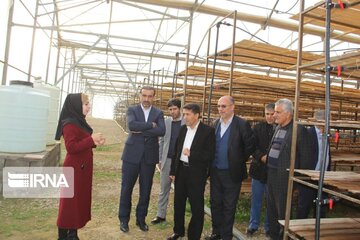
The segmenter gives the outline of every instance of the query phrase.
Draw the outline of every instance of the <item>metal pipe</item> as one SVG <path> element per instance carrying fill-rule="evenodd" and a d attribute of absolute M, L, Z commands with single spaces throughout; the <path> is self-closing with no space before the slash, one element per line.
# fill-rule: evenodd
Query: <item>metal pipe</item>
<path fill-rule="evenodd" d="M 173 99 L 176 91 L 177 79 L 178 66 L 179 58 L 179 52 L 176 53 L 176 57 L 174 71 L 172 86 L 172 97 Z"/>
<path fill-rule="evenodd" d="M 210 124 L 211 105 L 211 101 L 213 88 L 215 75 L 216 66 L 217 54 L 218 43 L 219 35 L 219 30 L 221 23 L 222 22 L 218 22 L 216 25 L 217 32 L 216 33 L 215 49 L 214 58 L 212 73 L 210 88 L 209 92 L 208 105 L 208 111 L 207 115 L 208 119 L 208 124 Z"/>
<path fill-rule="evenodd" d="M 130 0 L 134 2 L 149 4 L 172 8 L 178 9 L 189 10 L 194 8 L 194 4 L 189 1 L 171 0 Z M 267 20 L 267 26 L 269 26 L 296 32 L 300 26 L 298 22 L 290 20 L 291 21 L 286 21 L 278 19 L 272 18 Z M 196 12 L 201 13 L 222 17 L 228 14 L 230 10 L 215 7 L 207 6 L 203 4 L 200 6 L 196 6 Z M 237 14 L 237 20 L 259 24 L 263 25 L 267 18 L 266 16 L 254 15 L 249 14 L 245 12 L 241 12 L 240 14 Z M 360 40 L 359 36 L 352 35 L 346 34 L 342 32 L 335 30 L 331 32 L 331 37 L 335 38 L 338 40 L 359 44 Z M 326 29 L 322 28 L 311 26 L 303 26 L 304 33 L 317 36 L 324 36 Z"/>
<path fill-rule="evenodd" d="M 30 82 L 31 75 L 32 69 L 33 54 L 35 41 L 36 31 L 37 16 L 38 12 L 38 8 L 39 0 L 36 0 L 35 14 L 34 19 L 33 26 L 32 41 L 31 45 L 30 54 L 28 70 L 28 77 L 27 81 Z"/>
<path fill-rule="evenodd" d="M 230 71 L 229 88 L 228 95 L 232 95 L 233 76 L 234 67 L 235 63 L 234 60 L 235 50 L 236 32 L 236 21 L 237 11 L 235 11 L 233 15 L 234 20 L 233 21 L 233 31 L 231 53 L 231 66 Z"/>
<path fill-rule="evenodd" d="M 54 28 L 53 29 L 52 27 L 49 41 L 49 49 L 48 54 L 47 65 L 45 79 L 45 83 L 48 83 L 49 67 L 50 63 L 50 59 L 51 55 L 52 47 L 53 36 Z M 54 11 L 52 18 L 52 26 L 54 27 L 55 25 L 55 13 Z M 54 83 L 56 79 L 55 77 L 54 81 Z"/>
<path fill-rule="evenodd" d="M 330 49 L 331 15 L 332 1 L 328 0 L 326 2 L 326 24 L 325 26 L 326 30 L 325 39 L 325 135 L 322 139 L 322 146 L 323 150 L 321 158 L 320 174 L 318 186 L 319 185 L 317 194 L 316 205 L 316 211 L 315 234 L 315 239 L 318 240 L 320 239 L 320 227 L 321 207 L 322 193 L 325 171 L 325 167 L 327 155 L 329 148 L 328 139 L 329 135 L 330 117 L 330 67 L 331 69 L 330 62 Z"/>
<path fill-rule="evenodd" d="M 11 33 L 13 16 L 14 8 L 14 1 L 10 1 L 12 2 L 9 9 L 8 22 L 7 31 L 6 44 L 5 49 L 4 64 L 2 76 L 2 85 L 6 85 L 7 75 L 8 64 L 10 47 Z"/>
<path fill-rule="evenodd" d="M 187 87 L 188 71 L 189 61 L 191 44 L 192 30 L 193 22 L 194 8 L 191 8 L 190 12 L 189 23 L 189 28 L 188 37 L 187 48 L 185 66 L 185 76 L 183 84 L 184 93 L 183 98 L 183 103 L 185 106 L 186 100 Z M 198 1 L 199 0 L 195 0 L 194 6 L 196 6 Z"/>

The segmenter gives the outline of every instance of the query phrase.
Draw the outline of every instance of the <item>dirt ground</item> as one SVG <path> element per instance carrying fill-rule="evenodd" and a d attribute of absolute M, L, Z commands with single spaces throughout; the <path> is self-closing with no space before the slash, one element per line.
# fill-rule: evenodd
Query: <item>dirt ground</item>
<path fill-rule="evenodd" d="M 149 232 L 142 232 L 135 224 L 135 211 L 138 195 L 138 184 L 134 189 L 132 202 L 133 202 L 131 218 L 129 223 L 130 231 L 127 233 L 122 233 L 119 229 L 118 213 L 121 173 L 121 164 L 120 157 L 127 135 L 114 121 L 88 118 L 88 120 L 95 132 L 102 132 L 107 139 L 105 146 L 94 149 L 94 170 L 93 187 L 92 210 L 92 219 L 84 228 L 79 230 L 79 236 L 81 240 L 143 240 L 164 239 L 172 233 L 173 221 L 173 193 L 171 193 L 168 210 L 167 221 L 158 225 L 154 226 L 150 224 L 151 219 L 156 216 L 158 193 L 159 195 L 159 171 L 155 174 L 148 216 L 146 220 L 150 228 Z M 0 199 L 0 239 L 7 239 L 16 240 L 29 239 L 40 240 L 57 239 L 57 232 L 56 221 L 58 206 L 58 199 Z M 203 233 L 203 237 L 211 233 L 211 219 L 206 215 Z M 240 231 L 244 232 L 247 224 L 238 222 L 237 227 Z M 265 239 L 264 235 L 259 233 L 251 239 Z M 62 145 L 62 153 L 61 160 L 65 155 L 64 148 Z M 187 210 L 186 217 L 188 222 L 190 214 Z"/>

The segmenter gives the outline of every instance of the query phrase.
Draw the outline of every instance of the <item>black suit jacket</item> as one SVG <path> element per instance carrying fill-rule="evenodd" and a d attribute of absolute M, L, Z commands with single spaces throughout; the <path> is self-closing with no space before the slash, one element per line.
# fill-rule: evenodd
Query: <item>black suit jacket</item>
<path fill-rule="evenodd" d="M 266 163 L 263 163 L 261 160 L 262 157 L 267 154 L 270 143 L 275 130 L 275 126 L 264 121 L 257 124 L 255 126 L 253 130 L 255 138 L 255 142 L 256 147 L 255 150 L 252 155 L 254 159 L 252 161 L 250 167 L 249 173 L 252 178 L 261 181 L 262 183 L 266 183 L 266 177 L 267 179 L 266 171 L 267 171 L 266 167 Z"/>
<path fill-rule="evenodd" d="M 252 130 L 249 123 L 245 120 L 235 115 L 230 126 L 230 133 L 228 145 L 228 152 L 229 168 L 231 179 L 235 182 L 240 182 L 247 178 L 247 171 L 246 162 L 255 149 L 255 138 Z M 220 131 L 220 118 L 215 123 L 215 127 L 216 131 Z"/>
<path fill-rule="evenodd" d="M 310 161 L 308 166 L 303 166 L 303 169 L 309 169 L 314 170 L 318 161 L 318 156 L 319 152 L 318 143 L 317 133 L 314 125 L 313 127 L 308 128 L 308 131 L 310 146 L 312 148 L 311 153 L 311 161 Z M 330 171 L 331 167 L 331 152 L 329 149 L 329 161 L 328 168 L 325 170 Z M 329 144 L 329 148 L 330 150 L 330 146 Z M 306 167 L 308 168 L 305 168 Z"/>
<path fill-rule="evenodd" d="M 215 150 L 215 133 L 214 128 L 208 126 L 201 122 L 200 122 L 192 143 L 190 150 L 189 163 L 189 168 L 192 170 L 207 171 L 210 164 L 214 158 Z M 187 131 L 187 126 L 183 125 L 180 130 L 180 132 L 177 141 L 175 155 L 172 159 L 170 174 L 172 176 L 176 176 L 179 164 L 181 164 L 180 159 L 185 138 Z"/>

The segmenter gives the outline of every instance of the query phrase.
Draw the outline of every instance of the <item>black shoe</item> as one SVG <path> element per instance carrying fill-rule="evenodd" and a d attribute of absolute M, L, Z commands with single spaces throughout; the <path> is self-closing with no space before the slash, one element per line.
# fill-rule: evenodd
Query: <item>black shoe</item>
<path fill-rule="evenodd" d="M 167 240 L 176 240 L 182 237 L 184 237 L 184 234 L 180 235 L 182 234 L 173 233 L 172 235 L 167 238 Z"/>
<path fill-rule="evenodd" d="M 205 237 L 205 240 L 220 240 L 221 238 L 222 237 L 218 234 L 212 234 L 209 236 Z"/>
<path fill-rule="evenodd" d="M 129 231 L 129 229 L 128 222 L 120 222 L 120 230 L 125 233 Z"/>
<path fill-rule="evenodd" d="M 246 230 L 246 234 L 249 236 L 251 236 L 259 229 L 256 229 L 249 228 Z"/>
<path fill-rule="evenodd" d="M 163 218 L 156 216 L 158 217 L 156 217 L 150 222 L 153 224 L 158 224 L 165 221 L 167 219 Z"/>
<path fill-rule="evenodd" d="M 66 240 L 68 235 L 68 229 L 66 229 L 58 228 L 58 240 Z"/>
<path fill-rule="evenodd" d="M 137 227 L 138 225 L 139 227 L 142 231 L 146 231 L 145 232 L 149 230 L 149 228 L 145 221 L 141 221 L 137 220 L 136 223 Z"/>
<path fill-rule="evenodd" d="M 79 240 L 78 236 L 77 235 L 77 229 L 69 229 L 67 238 L 65 239 L 68 240 Z"/>

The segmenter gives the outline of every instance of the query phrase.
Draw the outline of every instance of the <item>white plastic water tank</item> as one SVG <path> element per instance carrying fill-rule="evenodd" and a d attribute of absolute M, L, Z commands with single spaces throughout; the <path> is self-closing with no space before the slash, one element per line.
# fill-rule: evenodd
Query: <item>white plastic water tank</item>
<path fill-rule="evenodd" d="M 57 127 L 58 121 L 59 109 L 59 105 L 60 89 L 57 87 L 47 84 L 43 83 L 40 81 L 35 81 L 34 84 L 34 88 L 43 91 L 48 94 L 50 95 L 49 108 L 48 126 L 47 129 L 47 145 L 50 145 L 55 144 L 55 135 Z"/>
<path fill-rule="evenodd" d="M 46 150 L 46 141 L 49 105 L 50 96 L 49 95 L 41 91 L 32 88 L 33 84 L 29 82 L 19 81 L 11 81 L 9 86 L 0 86 L 0 152 L 20 153 L 39 152 Z"/>

